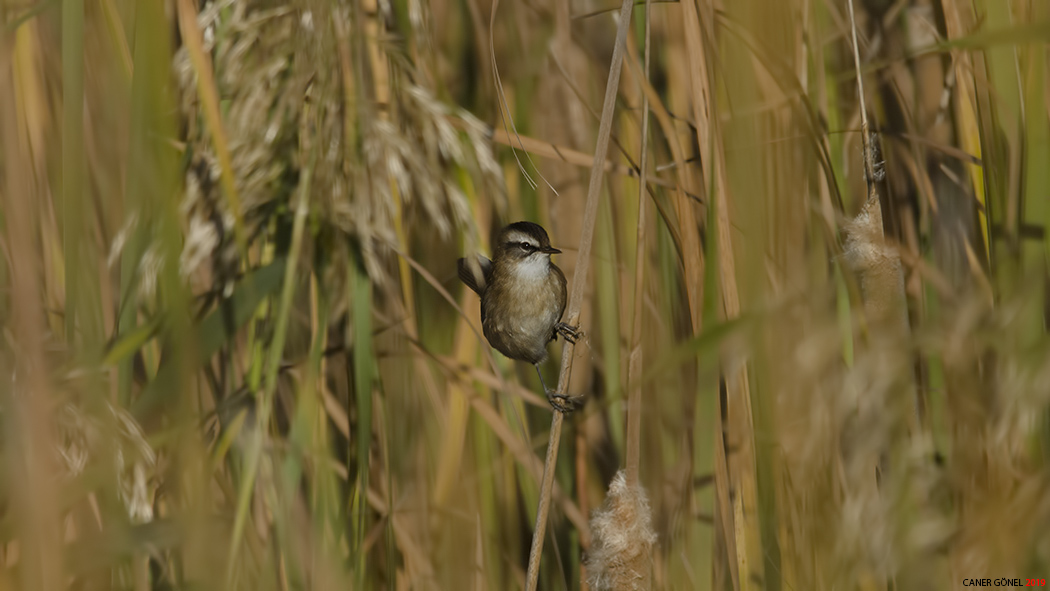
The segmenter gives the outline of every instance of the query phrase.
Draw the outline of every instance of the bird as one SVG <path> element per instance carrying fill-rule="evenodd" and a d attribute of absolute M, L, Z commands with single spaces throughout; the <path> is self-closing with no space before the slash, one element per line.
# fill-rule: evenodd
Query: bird
<path fill-rule="evenodd" d="M 560 321 L 567 303 L 567 283 L 564 273 L 551 260 L 551 256 L 562 251 L 552 247 L 546 230 L 537 223 L 520 221 L 505 226 L 497 235 L 492 260 L 480 255 L 459 259 L 457 265 L 458 277 L 468 287 L 480 296 L 483 333 L 490 344 L 508 358 L 525 361 L 534 365 L 549 403 L 557 412 L 570 412 L 578 406 L 578 399 L 553 391 L 546 386 L 539 365 L 548 358 L 547 344 L 560 335 L 573 344 L 581 335 L 579 328 Z"/>

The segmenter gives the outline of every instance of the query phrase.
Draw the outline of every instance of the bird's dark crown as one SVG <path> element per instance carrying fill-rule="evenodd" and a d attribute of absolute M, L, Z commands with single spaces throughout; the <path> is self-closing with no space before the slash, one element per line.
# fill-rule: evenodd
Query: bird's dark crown
<path fill-rule="evenodd" d="M 509 225 L 502 229 L 497 240 L 498 253 L 529 255 L 535 252 L 544 252 L 551 249 L 549 236 L 543 227 L 535 223 L 525 221 L 521 221 Z"/>

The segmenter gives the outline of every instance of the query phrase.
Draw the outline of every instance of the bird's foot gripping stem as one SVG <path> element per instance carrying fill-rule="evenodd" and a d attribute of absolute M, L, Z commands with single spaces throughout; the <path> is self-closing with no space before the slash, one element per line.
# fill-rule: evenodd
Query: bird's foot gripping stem
<path fill-rule="evenodd" d="M 579 338 L 583 335 L 583 332 L 579 330 L 579 326 L 573 326 L 563 322 L 558 322 L 555 326 L 555 331 L 556 335 L 560 334 L 564 338 L 571 343 L 575 344 Z"/>
<path fill-rule="evenodd" d="M 583 403 L 583 397 L 560 394 L 548 388 L 545 393 L 550 404 L 555 411 L 567 414 L 572 412 L 582 407 Z"/>
<path fill-rule="evenodd" d="M 536 370 L 548 401 L 555 411 L 567 414 L 582 407 L 583 403 L 583 396 L 570 396 L 565 394 L 561 394 L 552 389 L 547 387 L 540 370 L 539 365 L 535 365 Z"/>

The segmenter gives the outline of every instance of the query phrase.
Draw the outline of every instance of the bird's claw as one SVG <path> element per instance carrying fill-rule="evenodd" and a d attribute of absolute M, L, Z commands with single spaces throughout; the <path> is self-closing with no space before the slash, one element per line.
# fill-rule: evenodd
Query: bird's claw
<path fill-rule="evenodd" d="M 556 337 L 558 333 L 569 342 L 575 344 L 582 335 L 582 331 L 580 331 L 578 326 L 573 326 L 563 322 L 558 322 L 555 326 Z"/>
<path fill-rule="evenodd" d="M 575 397 L 558 393 L 548 388 L 545 392 L 549 403 L 555 411 L 567 414 L 572 412 L 582 407 L 583 401 L 583 397 Z"/>

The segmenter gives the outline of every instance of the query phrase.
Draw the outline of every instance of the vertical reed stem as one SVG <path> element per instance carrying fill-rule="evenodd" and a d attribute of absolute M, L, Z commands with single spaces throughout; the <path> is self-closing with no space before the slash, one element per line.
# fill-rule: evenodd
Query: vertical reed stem
<path fill-rule="evenodd" d="M 578 324 L 588 270 L 602 182 L 611 131 L 616 96 L 618 91 L 623 56 L 633 4 L 632 0 L 623 0 L 618 19 L 618 30 L 604 98 L 602 113 L 591 172 L 577 262 L 572 285 L 571 295 L 565 312 L 565 321 L 573 326 Z M 536 590 L 539 573 L 539 566 L 551 496 L 558 449 L 564 417 L 560 411 L 553 414 L 543 476 L 541 482 L 540 498 L 530 552 L 526 583 L 526 591 Z M 565 392 L 571 376 L 574 347 L 572 343 L 566 342 L 563 351 L 557 392 Z"/>

